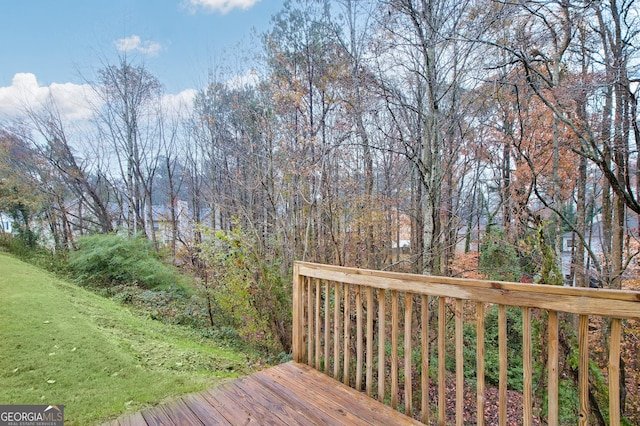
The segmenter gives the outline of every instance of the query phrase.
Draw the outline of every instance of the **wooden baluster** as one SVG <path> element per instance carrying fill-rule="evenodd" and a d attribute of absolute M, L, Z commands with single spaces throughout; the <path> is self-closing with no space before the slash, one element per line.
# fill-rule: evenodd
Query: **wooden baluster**
<path fill-rule="evenodd" d="M 551 425 L 558 425 L 558 337 L 558 320 L 556 311 L 549 311 L 548 316 L 548 401 L 548 423 Z"/>
<path fill-rule="evenodd" d="M 307 351 L 307 364 L 312 367 L 313 361 L 314 348 L 313 344 L 314 342 L 313 335 L 314 337 L 313 306 L 313 278 L 309 277 L 307 279 L 307 322 L 308 328 Z"/>
<path fill-rule="evenodd" d="M 620 366 L 621 344 L 621 337 L 622 331 L 621 320 L 617 318 L 613 318 L 611 324 L 609 343 L 608 381 L 609 387 L 609 418 L 610 426 L 620 426 Z"/>
<path fill-rule="evenodd" d="M 373 288 L 368 286 L 366 295 L 367 305 L 366 311 L 367 313 L 367 335 L 366 358 L 366 394 L 371 397 L 372 393 L 373 367 L 373 343 L 374 339 L 373 332 L 373 314 L 374 310 L 373 305 Z"/>
<path fill-rule="evenodd" d="M 445 357 L 446 325 L 445 310 L 446 312 L 445 298 L 441 296 L 438 299 L 438 425 L 445 425 L 446 419 L 446 382 Z"/>
<path fill-rule="evenodd" d="M 523 426 L 531 426 L 533 418 L 532 371 L 532 342 L 531 319 L 531 308 L 522 308 L 523 332 L 523 413 Z"/>
<path fill-rule="evenodd" d="M 425 424 L 429 424 L 430 420 L 429 391 L 429 297 L 423 294 L 421 297 L 421 421 Z"/>
<path fill-rule="evenodd" d="M 463 301 L 460 299 L 456 299 L 455 304 L 455 334 L 456 380 L 456 426 L 462 426 L 464 421 L 464 357 L 463 334 Z"/>
<path fill-rule="evenodd" d="M 412 329 L 412 313 L 413 297 L 411 293 L 405 293 L 404 334 L 404 360 L 405 402 L 405 414 L 410 417 L 412 413 L 412 364 L 411 360 L 412 354 L 412 337 L 411 333 Z"/>
<path fill-rule="evenodd" d="M 579 322 L 578 335 L 579 357 L 578 382 L 579 402 L 579 419 L 578 424 L 582 426 L 588 425 L 589 403 L 588 399 L 589 387 L 589 358 L 588 335 L 588 315 L 579 315 Z"/>
<path fill-rule="evenodd" d="M 385 289 L 379 289 L 378 292 L 378 367 L 378 401 L 383 402 L 385 393 L 384 388 L 386 376 L 385 371 L 385 348 L 386 316 Z"/>
<path fill-rule="evenodd" d="M 485 380 L 485 326 L 485 304 L 482 302 L 476 302 L 476 320 L 477 346 L 476 357 L 477 397 L 477 426 L 484 426 L 485 422 L 484 417 L 486 399 Z"/>
<path fill-rule="evenodd" d="M 398 298 L 398 294 L 397 290 L 392 290 L 392 322 L 391 327 L 392 333 L 391 356 L 391 407 L 395 409 L 397 408 L 398 396 L 398 319 L 399 313 Z"/>
<path fill-rule="evenodd" d="M 344 344 L 343 348 L 344 352 L 343 371 L 343 383 L 348 386 L 350 382 L 350 366 L 351 344 L 350 340 L 351 336 L 350 298 L 350 286 L 345 283 L 344 294 Z"/>
<path fill-rule="evenodd" d="M 342 283 L 335 281 L 334 284 L 334 351 L 333 356 L 334 362 L 333 377 L 338 380 L 340 368 L 340 342 L 342 338 L 341 331 L 340 304 L 340 288 L 342 287 Z"/>
<path fill-rule="evenodd" d="M 499 401 L 498 405 L 499 411 L 499 426 L 506 426 L 507 416 L 507 395 L 508 379 L 507 372 L 508 368 L 507 347 L 506 306 L 502 304 L 498 305 L 499 345 Z"/>
<path fill-rule="evenodd" d="M 358 391 L 362 390 L 363 346 L 363 313 L 361 295 L 361 286 L 356 286 L 356 339 L 357 339 L 356 346 L 356 382 L 355 386 Z"/>
<path fill-rule="evenodd" d="M 315 356 L 315 368 L 320 371 L 321 365 L 321 332 L 320 328 L 321 314 L 320 310 L 321 304 L 321 283 L 319 279 L 316 279 L 315 294 Z"/>
<path fill-rule="evenodd" d="M 330 339 L 330 296 L 331 286 L 330 281 L 325 281 L 325 293 L 324 316 L 324 373 L 329 376 L 329 367 Z"/>

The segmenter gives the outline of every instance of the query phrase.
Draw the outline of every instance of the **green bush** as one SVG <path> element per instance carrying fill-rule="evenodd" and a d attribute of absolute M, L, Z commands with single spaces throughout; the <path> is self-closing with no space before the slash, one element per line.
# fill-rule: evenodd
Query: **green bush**
<path fill-rule="evenodd" d="M 520 268 L 518 254 L 514 246 L 507 241 L 504 230 L 494 227 L 490 227 L 484 237 L 481 245 L 479 262 L 480 272 L 484 274 L 489 280 L 508 281 L 519 281 L 522 275 L 522 271 Z"/>
<path fill-rule="evenodd" d="M 24 261 L 35 265 L 61 276 L 65 276 L 67 269 L 67 255 L 66 251 L 52 251 L 38 245 L 31 245 L 33 242 L 27 241 L 19 235 L 15 236 L 5 233 L 0 233 L 0 248 L 4 249 L 18 258 Z"/>
<path fill-rule="evenodd" d="M 269 353 L 289 352 L 290 348 L 291 324 L 291 294 L 290 277 L 282 277 L 280 265 L 277 260 L 260 251 L 260 243 L 239 227 L 227 232 L 204 229 L 205 239 L 200 246 L 198 256 L 204 267 L 199 272 L 199 285 L 202 297 L 208 301 L 212 327 L 233 327 L 242 338 Z"/>
<path fill-rule="evenodd" d="M 78 250 L 70 253 L 68 267 L 79 283 L 86 286 L 97 287 L 112 287 L 122 285 L 134 285 L 147 289 L 168 290 L 183 287 L 184 279 L 172 267 L 163 263 L 158 254 L 154 252 L 152 244 L 149 240 L 141 237 L 129 238 L 123 236 L 111 234 L 98 234 L 78 238 Z"/>

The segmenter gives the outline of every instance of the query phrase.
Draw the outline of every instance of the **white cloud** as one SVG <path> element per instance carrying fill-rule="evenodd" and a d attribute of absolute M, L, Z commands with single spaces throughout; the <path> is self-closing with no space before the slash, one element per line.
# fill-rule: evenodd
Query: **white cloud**
<path fill-rule="evenodd" d="M 40 85 L 35 75 L 31 73 L 16 73 L 10 86 L 0 87 L 0 120 L 11 120 L 25 118 L 29 111 L 37 113 L 52 102 L 59 112 L 63 120 L 69 122 L 79 122 L 93 118 L 96 109 L 101 107 L 102 100 L 91 85 L 87 84 L 63 83 L 53 83 L 47 86 Z M 161 104 L 165 112 L 174 117 L 178 117 L 189 112 L 197 93 L 196 89 L 186 89 L 176 94 L 166 94 L 162 96 Z"/>
<path fill-rule="evenodd" d="M 93 113 L 92 102 L 96 102 L 96 96 L 90 85 L 86 84 L 65 83 L 61 84 L 53 83 L 48 86 L 41 86 L 38 82 L 35 75 L 31 73 L 16 73 L 13 78 L 11 86 L 0 87 L 0 118 L 14 119 L 24 116 L 27 110 L 37 111 L 52 100 L 62 116 L 66 119 L 72 121 L 89 119 Z"/>
<path fill-rule="evenodd" d="M 140 36 L 136 35 L 131 35 L 130 37 L 122 38 L 115 41 L 114 43 L 118 51 L 125 52 L 136 51 L 146 55 L 153 56 L 157 55 L 163 47 L 159 43 L 148 40 L 142 40 Z"/>
<path fill-rule="evenodd" d="M 235 89 L 239 90 L 248 87 L 253 87 L 257 86 L 260 80 L 257 70 L 249 69 L 246 73 L 242 75 L 238 75 L 234 76 L 228 80 L 225 84 L 230 89 Z"/>
<path fill-rule="evenodd" d="M 191 110 L 195 98 L 197 93 L 196 89 L 187 89 L 177 94 L 167 94 L 163 95 L 162 100 L 162 104 L 164 108 L 169 114 L 178 116 L 182 113 Z"/>
<path fill-rule="evenodd" d="M 235 8 L 246 10 L 252 7 L 261 0 L 185 0 L 185 5 L 193 11 L 198 9 L 202 9 L 214 12 L 218 12 L 225 14 Z"/>

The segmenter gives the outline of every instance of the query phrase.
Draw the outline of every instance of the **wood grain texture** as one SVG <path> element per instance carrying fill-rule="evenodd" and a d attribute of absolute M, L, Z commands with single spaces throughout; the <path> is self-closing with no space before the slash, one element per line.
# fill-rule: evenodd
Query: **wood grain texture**
<path fill-rule="evenodd" d="M 579 318 L 578 340 L 579 352 L 578 395 L 579 393 L 579 415 L 578 424 L 581 426 L 588 426 L 589 404 L 588 396 L 589 392 L 589 357 L 588 334 L 588 316 L 582 314 Z"/>
<path fill-rule="evenodd" d="M 393 289 L 392 294 L 391 338 L 391 358 L 390 356 L 391 364 L 391 407 L 395 409 L 398 405 L 398 379 L 399 375 L 398 366 L 398 344 L 399 338 L 398 334 L 399 310 L 398 292 Z"/>
<path fill-rule="evenodd" d="M 407 294 L 405 298 L 404 329 L 404 382 L 405 394 L 404 398 L 405 406 L 405 415 L 411 415 L 413 406 L 412 405 L 412 355 L 412 325 L 413 299 L 411 294 Z"/>
<path fill-rule="evenodd" d="M 532 376 L 533 370 L 532 359 L 532 338 L 531 315 L 531 308 L 523 308 L 522 312 L 523 330 L 523 426 L 531 426 L 533 419 L 533 411 Z"/>
<path fill-rule="evenodd" d="M 356 358 L 356 369 L 355 390 L 362 391 L 363 363 L 364 351 L 363 340 L 363 313 L 362 298 L 361 294 L 362 288 L 361 286 L 356 286 Z"/>
<path fill-rule="evenodd" d="M 311 365 L 313 361 L 314 357 L 314 330 L 313 299 L 314 301 L 313 294 L 314 294 L 313 287 L 313 277 L 306 277 L 307 284 L 306 293 L 308 298 L 307 303 L 305 307 L 307 311 L 307 364 Z"/>
<path fill-rule="evenodd" d="M 484 418 L 486 398 L 485 379 L 485 312 L 485 304 L 482 302 L 476 302 L 476 325 L 477 339 L 476 358 L 477 390 L 477 426 L 484 426 L 485 422 Z"/>
<path fill-rule="evenodd" d="M 558 316 L 556 311 L 550 311 L 548 318 L 548 402 L 548 420 L 550 425 L 558 425 L 559 406 L 558 405 L 559 385 L 558 381 L 559 375 L 558 367 L 559 359 L 559 335 Z"/>
<path fill-rule="evenodd" d="M 146 425 L 146 420 L 145 422 L 144 418 L 140 412 L 138 412 L 133 414 L 123 417 L 118 420 L 118 424 L 121 426 L 129 426 Z"/>
<path fill-rule="evenodd" d="M 362 426 L 373 425 L 419 425 L 420 423 L 304 364 L 288 362 L 198 393 L 184 396 L 168 403 L 117 419 L 108 424 L 145 426 L 150 425 L 274 425 L 290 425 L 294 426 L 313 425 L 327 425 L 331 426 L 346 425 Z"/>
<path fill-rule="evenodd" d="M 315 288 L 315 318 L 314 322 L 315 326 L 315 368 L 319 370 L 321 363 L 321 332 L 320 328 L 321 320 L 321 280 L 317 279 Z"/>
<path fill-rule="evenodd" d="M 325 291 L 324 295 L 325 299 L 324 310 L 324 373 L 329 375 L 329 364 L 330 356 L 329 358 L 330 348 L 330 320 L 331 316 L 330 307 L 330 302 L 331 282 L 325 282 Z"/>
<path fill-rule="evenodd" d="M 429 298 L 425 295 L 421 295 L 421 408 L 421 421 L 428 425 L 430 421 L 431 413 L 428 388 L 429 390 Z"/>
<path fill-rule="evenodd" d="M 542 308 L 578 314 L 609 316 L 615 318 L 633 318 L 640 319 L 640 292 L 634 291 L 566 287 L 560 286 L 463 279 L 381 271 L 297 262 L 301 274 L 353 284 L 417 294 L 424 294 L 515 306 Z"/>
<path fill-rule="evenodd" d="M 176 425 L 189 425 L 196 426 L 205 424 L 189 407 L 182 399 L 177 399 L 167 404 L 164 408 L 165 412 L 173 422 Z"/>
<path fill-rule="evenodd" d="M 340 302 L 340 288 L 342 287 L 342 283 L 336 282 L 334 284 L 334 339 L 333 358 L 334 362 L 333 371 L 333 377 L 337 380 L 339 375 L 340 369 L 340 340 L 341 331 Z"/>
<path fill-rule="evenodd" d="M 366 394 L 371 397 L 372 394 L 373 370 L 373 353 L 374 333 L 373 320 L 374 316 L 373 301 L 373 288 L 369 287 L 368 286 L 366 294 L 366 301 L 367 305 L 366 310 L 367 322 L 366 365 Z"/>
<path fill-rule="evenodd" d="M 621 345 L 622 325 L 620 319 L 613 319 L 611 325 L 609 341 L 609 358 L 608 369 L 609 373 L 608 377 L 609 383 L 609 400 L 610 422 L 610 426 L 619 426 L 621 413 L 620 410 L 620 365 Z"/>
<path fill-rule="evenodd" d="M 343 382 L 345 385 L 349 385 L 350 364 L 351 346 L 351 325 L 350 302 L 350 287 L 346 284 L 344 287 L 344 338 L 343 353 L 344 357 L 343 364 Z"/>
<path fill-rule="evenodd" d="M 463 424 L 464 400 L 464 363 L 464 312 L 470 301 L 475 304 L 477 341 L 476 362 L 477 405 L 476 424 L 485 425 L 484 412 L 486 407 L 485 358 L 485 306 L 498 305 L 498 342 L 486 342 L 498 346 L 499 362 L 498 408 L 499 425 L 507 422 L 508 401 L 507 308 L 519 306 L 523 313 L 523 391 L 522 424 L 527 425 L 534 423 L 533 372 L 534 356 L 532 323 L 534 311 L 547 330 L 547 347 L 543 349 L 548 375 L 545 381 L 549 397 L 547 419 L 551 424 L 558 423 L 559 393 L 559 365 L 564 361 L 560 359 L 559 342 L 560 315 L 575 314 L 582 316 L 578 337 L 581 343 L 580 362 L 581 377 L 579 385 L 581 424 L 586 422 L 588 411 L 588 370 L 589 356 L 588 323 L 589 316 L 606 318 L 619 327 L 622 319 L 640 319 L 640 292 L 582 288 L 450 278 L 296 262 L 297 271 L 306 279 L 332 280 L 346 290 L 342 299 L 344 328 L 335 330 L 333 338 L 343 342 L 342 354 L 343 368 L 342 380 L 360 390 L 364 386 L 367 395 L 371 396 L 377 379 L 377 398 L 396 408 L 404 406 L 405 413 L 413 413 L 414 393 L 420 392 L 420 418 L 426 423 L 433 422 L 430 410 L 435 401 L 429 401 L 429 376 L 423 373 L 419 383 L 407 371 L 428 371 L 430 354 L 437 358 L 437 422 L 444 425 L 449 407 L 446 397 L 447 380 L 454 380 L 444 369 L 449 356 L 455 356 L 456 424 Z M 620 377 L 619 357 L 621 337 L 612 330 L 609 362 L 610 378 Z M 612 394 L 609 403 L 612 425 L 619 421 L 620 384 L 610 383 Z M 431 297 L 438 299 L 436 336 L 429 336 L 429 317 L 428 302 Z M 419 349 L 421 356 L 420 365 L 413 365 L 411 356 Z M 413 310 L 420 303 L 422 314 L 416 313 L 416 329 L 413 328 Z M 377 377 L 373 377 L 373 359 L 378 356 Z M 452 341 L 450 321 L 455 319 L 455 336 Z M 377 302 L 373 307 L 369 297 L 377 292 Z M 312 300 L 310 295 L 301 299 L 302 303 Z M 430 340 L 435 342 L 433 349 L 429 349 Z M 376 307 L 378 326 L 374 325 Z M 350 363 L 356 370 L 349 374 Z M 294 288 L 301 279 L 294 279 Z M 405 359 L 398 359 L 401 350 Z M 450 342 L 455 348 L 446 348 Z M 372 347 L 377 338 L 377 348 Z M 304 325 L 293 326 L 304 329 Z M 350 360 L 351 353 L 356 359 Z M 317 317 L 315 327 L 319 326 Z"/>
<path fill-rule="evenodd" d="M 455 304 L 455 350 L 456 372 L 456 426 L 462 426 L 464 422 L 464 357 L 463 334 L 463 301 L 460 299 L 456 299 Z"/>
<path fill-rule="evenodd" d="M 386 319 L 386 306 L 385 289 L 378 289 L 378 296 L 379 305 L 378 312 L 378 385 L 378 401 L 382 402 L 384 400 L 385 390 L 385 377 L 386 379 L 385 370 L 385 341 Z"/>
<path fill-rule="evenodd" d="M 446 306 L 444 297 L 438 297 L 438 336 L 437 340 L 438 354 L 438 425 L 445 426 L 446 416 L 446 372 L 445 368 L 446 342 Z"/>
<path fill-rule="evenodd" d="M 499 401 L 498 405 L 499 413 L 499 426 L 506 426 L 507 420 L 507 395 L 508 379 L 507 336 L 507 330 L 506 305 L 498 305 L 498 321 L 499 353 Z"/>

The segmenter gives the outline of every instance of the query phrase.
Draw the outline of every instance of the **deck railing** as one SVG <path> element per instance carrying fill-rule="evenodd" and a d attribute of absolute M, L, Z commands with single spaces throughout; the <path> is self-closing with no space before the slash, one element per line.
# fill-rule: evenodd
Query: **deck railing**
<path fill-rule="evenodd" d="M 476 406 L 476 424 L 484 425 L 488 385 L 485 379 L 485 354 L 492 342 L 485 342 L 485 320 L 488 307 L 497 305 L 499 370 L 498 399 L 499 424 L 507 424 L 507 410 L 513 402 L 508 391 L 508 333 L 513 324 L 508 324 L 506 307 L 520 307 L 522 316 L 522 388 L 521 395 L 522 425 L 532 425 L 542 405 L 534 393 L 534 361 L 544 363 L 544 378 L 538 377 L 535 386 L 544 385 L 546 394 L 545 413 L 547 424 L 558 425 L 559 401 L 559 365 L 563 362 L 564 327 L 571 323 L 576 329 L 578 351 L 577 362 L 578 424 L 589 424 L 590 321 L 599 321 L 606 330 L 608 346 L 604 351 L 608 389 L 608 422 L 612 425 L 620 425 L 620 365 L 622 326 L 625 319 L 640 319 L 640 292 L 574 288 L 543 285 L 470 280 L 376 271 L 299 262 L 294 266 L 293 289 L 293 357 L 296 362 L 305 363 L 427 424 L 445 424 L 455 402 L 455 423 L 461 425 L 465 422 L 464 413 L 470 403 Z M 465 347 L 468 351 L 468 330 L 470 326 L 475 332 L 475 365 L 465 365 Z M 465 373 L 475 369 L 475 401 L 469 401 L 469 384 L 465 384 Z M 546 345 L 543 351 L 532 346 L 532 336 L 541 336 Z M 455 397 L 447 393 L 447 383 L 455 388 Z M 534 329 L 531 324 L 544 324 Z M 540 353 L 543 359 L 533 360 Z"/>

